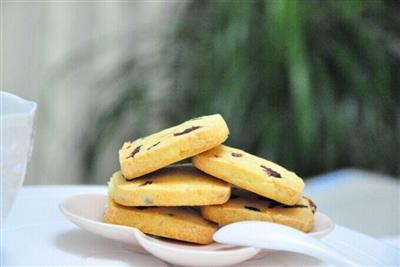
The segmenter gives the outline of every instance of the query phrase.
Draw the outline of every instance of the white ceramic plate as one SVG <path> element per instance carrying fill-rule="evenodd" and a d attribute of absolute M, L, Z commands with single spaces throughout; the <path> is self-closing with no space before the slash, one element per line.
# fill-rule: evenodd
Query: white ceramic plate
<path fill-rule="evenodd" d="M 132 227 L 107 224 L 103 222 L 104 209 L 107 201 L 107 195 L 91 194 L 84 194 L 70 197 L 62 201 L 60 205 L 60 209 L 65 216 L 72 222 L 82 229 L 113 240 L 120 241 L 130 245 L 134 251 L 141 252 L 149 252 L 157 257 L 174 264 L 189 266 L 201 265 L 204 266 L 219 266 L 230 265 L 238 263 L 253 257 L 260 252 L 260 249 L 248 247 L 240 247 L 215 243 L 208 245 L 192 245 L 188 243 L 156 238 L 144 234 L 136 228 Z M 334 225 L 329 217 L 321 213 L 317 212 L 315 215 L 315 224 L 313 230 L 308 234 L 316 238 L 321 238 L 333 230 Z M 265 255 L 264 251 L 261 255 Z"/>

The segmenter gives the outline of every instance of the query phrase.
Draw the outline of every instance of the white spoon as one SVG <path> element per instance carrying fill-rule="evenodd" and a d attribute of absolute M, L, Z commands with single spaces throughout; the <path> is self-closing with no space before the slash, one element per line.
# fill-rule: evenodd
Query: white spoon
<path fill-rule="evenodd" d="M 300 231 L 280 224 L 257 221 L 243 221 L 230 224 L 222 227 L 214 234 L 213 239 L 217 242 L 225 244 L 236 245 L 275 250 L 294 252 L 307 255 L 316 258 L 325 262 L 341 266 L 359 266 L 359 265 L 330 248 L 320 241 Z"/>
<path fill-rule="evenodd" d="M 103 223 L 104 208 L 107 202 L 107 196 L 96 194 L 86 194 L 69 197 L 60 203 L 60 210 L 69 220 L 81 228 L 88 231 L 110 239 L 123 242 L 129 245 L 132 250 L 139 252 L 148 252 L 161 259 L 173 264 L 188 266 L 223 266 L 237 264 L 253 257 L 261 250 L 260 248 L 248 247 L 215 243 L 208 245 L 192 245 L 188 243 L 157 238 L 144 234 L 136 228 L 125 226 L 115 225 Z M 334 225 L 330 219 L 326 215 L 317 212 L 315 215 L 315 225 L 313 231 L 308 234 L 312 238 L 321 238 L 333 230 Z"/>

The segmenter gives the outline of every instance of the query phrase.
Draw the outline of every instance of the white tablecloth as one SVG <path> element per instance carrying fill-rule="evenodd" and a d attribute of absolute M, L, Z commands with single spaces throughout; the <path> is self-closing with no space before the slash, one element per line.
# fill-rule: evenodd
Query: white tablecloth
<path fill-rule="evenodd" d="M 58 206 L 62 199 L 75 194 L 94 193 L 106 193 L 106 186 L 29 186 L 21 188 L 10 214 L 1 229 L 1 266 L 30 265 L 40 266 L 47 265 L 80 266 L 84 265 L 103 266 L 169 266 L 150 255 L 134 253 L 126 245 L 99 237 L 93 234 L 82 231 L 63 217 L 59 210 Z M 400 255 L 395 247 L 344 227 L 336 226 L 335 230 L 323 240 L 327 244 L 345 254 L 361 255 L 367 262 L 373 264 L 374 259 L 379 259 L 387 262 L 391 259 L 392 265 L 400 265 Z M 305 256 L 284 252 L 272 252 L 263 258 L 242 263 L 241 266 L 283 266 L 316 265 L 322 266 L 323 264 L 317 260 Z"/>

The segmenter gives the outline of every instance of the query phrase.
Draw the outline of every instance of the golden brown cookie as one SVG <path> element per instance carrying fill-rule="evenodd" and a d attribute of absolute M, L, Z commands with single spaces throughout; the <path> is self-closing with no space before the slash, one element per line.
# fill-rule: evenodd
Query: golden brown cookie
<path fill-rule="evenodd" d="M 260 195 L 288 205 L 293 205 L 297 203 L 300 198 L 304 188 L 304 183 L 302 179 L 297 176 L 294 172 L 291 172 L 277 164 L 235 148 L 230 147 L 221 145 L 198 155 L 193 158 L 192 163 L 195 167 L 209 174 L 242 188 Z"/>
<path fill-rule="evenodd" d="M 132 142 L 125 142 L 119 152 L 119 158 L 122 174 L 129 179 L 136 178 L 159 169 L 166 166 L 210 149 L 222 143 L 228 138 L 229 130 L 224 120 L 220 114 L 205 116 L 187 121 L 179 125 L 137 140 Z"/>
<path fill-rule="evenodd" d="M 221 224 L 228 224 L 240 221 L 252 220 L 273 222 L 286 225 L 295 228 L 304 232 L 308 232 L 312 230 L 314 219 L 314 214 L 316 207 L 314 203 L 307 198 L 303 197 L 294 205 L 290 206 L 286 205 L 258 196 L 250 198 L 246 198 L 238 196 L 233 193 L 230 200 L 226 203 L 221 205 L 206 206 L 201 208 L 202 216 L 211 221 Z"/>
<path fill-rule="evenodd" d="M 190 164 L 183 164 L 179 165 L 172 165 L 159 170 L 136 179 L 128 180 L 119 172 L 114 173 L 109 184 L 109 194 L 116 203 L 126 206 L 195 206 L 221 204 L 227 202 L 230 196 L 230 184 L 215 178 L 204 173 L 195 168 Z"/>
<path fill-rule="evenodd" d="M 179 207 L 146 207 L 138 208 L 121 206 L 110 199 L 104 215 L 104 222 L 114 224 L 129 226 L 137 228 L 145 233 L 168 238 L 195 243 L 200 244 L 209 244 L 213 242 L 213 235 L 217 229 L 217 225 L 202 218 L 196 211 L 189 208 Z"/>

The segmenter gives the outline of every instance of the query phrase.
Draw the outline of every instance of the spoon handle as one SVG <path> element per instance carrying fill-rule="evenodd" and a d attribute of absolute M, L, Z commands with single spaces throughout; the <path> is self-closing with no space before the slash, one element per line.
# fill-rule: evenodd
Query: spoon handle
<path fill-rule="evenodd" d="M 361 266 L 358 264 L 327 246 L 319 240 L 314 240 L 311 242 L 307 244 L 309 245 L 294 248 L 294 247 L 287 251 L 295 252 L 317 258 L 325 262 L 331 263 L 335 265 L 344 266 Z M 283 247 L 281 250 L 285 250 Z"/>
<path fill-rule="evenodd" d="M 292 228 L 278 224 L 258 221 L 244 221 L 227 225 L 219 229 L 214 235 L 214 240 L 221 243 L 245 246 L 275 250 L 294 252 L 314 257 L 326 262 L 332 263 L 341 266 L 358 266 L 360 265 L 342 255 L 315 238 L 311 237 L 304 233 Z"/>

